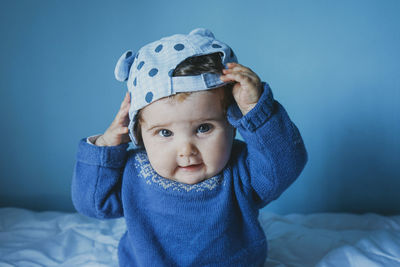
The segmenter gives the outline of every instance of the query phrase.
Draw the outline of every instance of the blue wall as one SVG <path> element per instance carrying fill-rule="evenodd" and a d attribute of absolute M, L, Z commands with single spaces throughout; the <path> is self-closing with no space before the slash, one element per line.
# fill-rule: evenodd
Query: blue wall
<path fill-rule="evenodd" d="M 13 206 L 42 210 L 73 210 L 70 195 L 71 178 L 78 139 L 105 131 L 117 111 L 125 91 L 125 85 L 114 80 L 113 72 L 116 61 L 126 49 L 136 49 L 163 36 L 179 33 L 187 33 L 195 27 L 206 27 L 212 29 L 216 36 L 233 47 L 241 63 L 249 66 L 272 86 L 275 96 L 285 107 L 301 131 L 309 153 L 309 162 L 301 176 L 284 195 L 265 209 L 279 213 L 302 212 L 360 212 L 399 213 L 400 209 L 400 19 L 400 1 L 214 1 L 160 1 L 97 1 L 21 1 L 1 0 L 0 5 L 0 116 L 1 121 L 0 184 L 0 206 Z"/>

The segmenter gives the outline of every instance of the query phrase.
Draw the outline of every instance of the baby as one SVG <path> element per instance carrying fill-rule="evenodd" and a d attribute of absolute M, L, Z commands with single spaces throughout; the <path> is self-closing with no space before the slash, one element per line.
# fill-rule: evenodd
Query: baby
<path fill-rule="evenodd" d="M 74 205 L 80 213 L 100 219 L 124 217 L 127 225 L 127 231 L 120 241 L 118 252 L 120 266 L 263 266 L 267 253 L 266 237 L 258 221 L 259 210 L 280 195 L 300 174 L 307 160 L 307 156 L 301 136 L 284 109 L 273 97 L 270 87 L 265 83 L 250 69 L 237 63 L 236 57 L 230 47 L 216 39 L 210 31 L 205 29 L 196 29 L 187 35 L 174 35 L 146 45 L 136 53 L 129 51 L 122 55 L 117 64 L 115 73 L 118 80 L 128 82 L 128 91 L 114 120 L 104 134 L 80 140 L 72 186 L 72 197 Z M 246 142 L 234 139 L 237 128 Z M 130 139 L 136 146 L 132 149 L 127 149 Z"/>

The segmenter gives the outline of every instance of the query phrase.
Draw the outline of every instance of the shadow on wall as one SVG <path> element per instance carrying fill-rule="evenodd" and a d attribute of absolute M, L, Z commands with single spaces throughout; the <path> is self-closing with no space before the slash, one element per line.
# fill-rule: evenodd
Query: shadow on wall
<path fill-rule="evenodd" d="M 358 120 L 345 120 L 341 122 L 342 126 L 331 127 L 331 130 L 337 129 L 340 131 L 329 133 L 331 145 L 330 151 L 326 151 L 326 167 L 321 169 L 327 171 L 320 177 L 327 177 L 325 187 L 327 198 L 322 198 L 328 202 L 327 210 L 341 212 L 351 212 L 360 213 L 373 212 L 383 214 L 394 214 L 400 212 L 400 194 L 398 193 L 400 186 L 400 171 L 399 136 L 394 140 L 392 132 L 389 137 L 388 130 L 380 122 L 370 118 L 365 118 Z M 343 123 L 355 122 L 351 125 Z M 393 131 L 397 126 L 393 126 Z"/>

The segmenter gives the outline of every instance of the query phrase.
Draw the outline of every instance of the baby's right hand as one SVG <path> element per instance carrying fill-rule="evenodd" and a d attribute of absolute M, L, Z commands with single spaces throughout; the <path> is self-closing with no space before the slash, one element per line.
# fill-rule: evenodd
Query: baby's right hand
<path fill-rule="evenodd" d="M 129 126 L 129 114 L 128 116 L 130 105 L 130 96 L 129 92 L 127 92 L 118 112 L 114 120 L 104 134 L 97 138 L 94 145 L 101 146 L 115 146 L 119 145 L 123 143 L 128 143 L 130 140 L 128 133 L 129 133 L 128 124 Z"/>

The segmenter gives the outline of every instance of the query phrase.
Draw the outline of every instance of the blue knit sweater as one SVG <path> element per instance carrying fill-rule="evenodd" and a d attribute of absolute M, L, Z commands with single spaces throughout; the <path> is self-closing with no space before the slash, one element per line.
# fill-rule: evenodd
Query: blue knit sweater
<path fill-rule="evenodd" d="M 258 220 L 259 209 L 278 197 L 300 174 L 307 160 L 307 156 L 302 139 L 296 126 L 292 123 L 283 107 L 273 99 L 272 93 L 268 85 L 264 83 L 264 91 L 256 107 L 243 117 L 237 106 L 232 106 L 228 111 L 229 122 L 237 128 L 246 142 L 235 140 L 233 146 L 230 160 L 222 172 L 216 176 L 194 185 L 188 185 L 163 178 L 154 171 L 144 150 L 127 150 L 127 144 L 113 147 L 98 147 L 87 143 L 85 139 L 80 141 L 72 185 L 72 197 L 74 205 L 80 213 L 100 219 L 124 217 L 127 225 L 127 231 L 120 241 L 118 252 L 120 266 L 262 266 L 267 255 L 267 247 L 266 238 Z"/>

